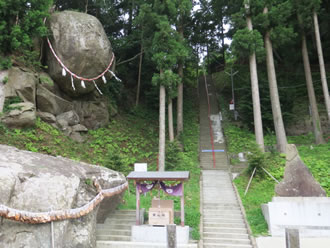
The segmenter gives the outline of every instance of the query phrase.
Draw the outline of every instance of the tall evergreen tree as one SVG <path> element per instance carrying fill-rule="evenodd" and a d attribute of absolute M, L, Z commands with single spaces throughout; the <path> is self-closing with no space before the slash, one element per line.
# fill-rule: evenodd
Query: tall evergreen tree
<path fill-rule="evenodd" d="M 313 19 L 315 35 L 317 49 L 319 62 L 321 78 L 322 85 L 325 103 L 326 109 L 327 110 L 328 122 L 330 125 L 330 101 L 328 85 L 326 75 L 323 53 L 321 40 L 318 20 L 317 9 L 320 6 L 315 6 L 313 10 Z M 316 4 L 320 3 L 318 2 L 320 1 L 316 1 L 319 3 L 314 3 Z"/>
<path fill-rule="evenodd" d="M 181 135 L 180 134 L 183 130 L 183 69 L 185 60 L 185 56 L 181 56 L 180 56 L 178 60 L 178 73 L 181 79 L 179 85 L 178 83 L 177 92 L 177 135 Z M 187 23 L 187 19 L 190 17 L 190 13 L 192 8 L 192 5 L 190 0 L 177 0 L 178 2 L 178 16 L 176 25 L 178 33 L 179 33 L 179 38 L 181 43 L 184 43 L 184 30 Z M 185 53 L 181 54 L 185 55 Z"/>
<path fill-rule="evenodd" d="M 316 99 L 311 71 L 309 58 L 305 31 L 306 25 L 304 20 L 308 20 L 307 16 L 309 16 L 311 9 L 307 7 L 312 7 L 310 1 L 306 2 L 306 0 L 295 0 L 295 6 L 297 10 L 297 14 L 298 22 L 300 29 L 302 45 L 302 54 L 306 81 L 309 100 L 311 110 L 314 134 L 316 144 L 324 143 L 323 133 L 320 120 Z"/>
<path fill-rule="evenodd" d="M 286 153 L 286 146 L 287 142 L 280 102 L 277 83 L 274 60 L 273 55 L 273 47 L 271 39 L 271 34 L 273 31 L 273 36 L 277 37 L 276 33 L 279 29 L 281 33 L 286 33 L 286 37 L 292 37 L 293 29 L 285 26 L 287 21 L 291 14 L 291 6 L 289 1 L 267 1 L 267 2 L 264 8 L 265 20 L 265 33 L 264 37 L 266 54 L 267 70 L 271 101 L 273 117 L 274 124 L 277 142 L 277 148 L 279 152 Z M 278 43 L 285 42 L 285 41 L 277 39 Z M 271 8 L 270 13 L 268 12 L 268 8 Z"/>
<path fill-rule="evenodd" d="M 172 27 L 168 20 L 167 16 L 161 15 L 163 10 L 168 6 L 161 6 L 159 2 L 157 8 L 158 8 L 157 21 L 156 25 L 157 29 L 154 34 L 154 37 L 152 43 L 152 59 L 156 65 L 156 66 L 159 71 L 159 73 L 154 74 L 153 79 L 154 84 L 159 86 L 160 91 L 159 104 L 159 165 L 159 170 L 164 172 L 165 168 L 165 110 L 166 88 L 172 88 L 174 83 L 175 82 L 179 82 L 179 78 L 177 74 L 173 73 L 172 68 L 177 64 L 177 60 L 181 52 L 185 51 L 183 46 L 178 40 L 178 35 L 176 31 Z"/>

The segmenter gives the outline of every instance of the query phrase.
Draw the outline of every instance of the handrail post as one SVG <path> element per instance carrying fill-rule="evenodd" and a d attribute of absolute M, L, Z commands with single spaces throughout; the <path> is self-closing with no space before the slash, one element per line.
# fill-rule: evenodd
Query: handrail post
<path fill-rule="evenodd" d="M 292 229 L 286 228 L 285 230 L 286 244 L 286 248 L 300 248 L 299 234 L 299 230 L 297 229 Z"/>

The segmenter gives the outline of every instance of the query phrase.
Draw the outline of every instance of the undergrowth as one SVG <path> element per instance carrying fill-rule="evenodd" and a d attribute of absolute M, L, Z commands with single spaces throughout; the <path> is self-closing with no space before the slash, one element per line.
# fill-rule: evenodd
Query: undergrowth
<path fill-rule="evenodd" d="M 165 166 L 166 170 L 187 171 L 191 172 L 189 181 L 184 183 L 185 207 L 185 224 L 192 228 L 192 238 L 198 240 L 200 237 L 199 231 L 200 213 L 200 207 L 199 180 L 200 172 L 198 158 L 198 141 L 199 137 L 198 114 L 198 109 L 192 101 L 187 101 L 186 99 L 184 106 L 184 123 L 188 123 L 185 126 L 184 131 L 180 138 L 180 141 L 183 146 L 183 151 L 177 140 L 170 144 L 167 145 Z M 119 207 L 123 209 L 135 209 L 136 205 L 135 190 L 133 183 L 130 181 L 130 188 L 129 192 L 126 191 L 124 198 L 124 203 Z M 145 195 L 141 195 L 140 203 L 142 208 L 149 209 L 151 204 L 151 200 L 155 197 L 158 197 L 158 190 L 150 191 Z M 174 197 L 166 195 L 160 190 L 160 199 L 170 199 L 174 201 L 174 211 L 180 211 L 180 197 Z M 180 218 L 175 218 L 175 223 L 180 224 Z M 150 168 L 154 170 L 157 168 Z"/>
<path fill-rule="evenodd" d="M 273 148 L 276 142 L 276 137 L 272 134 L 265 136 L 265 145 L 270 152 L 262 153 L 256 149 L 255 137 L 252 133 L 245 129 L 234 126 L 229 123 L 225 123 L 224 128 L 229 154 L 232 156 L 240 152 L 251 153 L 248 157 L 248 168 L 237 178 L 234 181 L 239 193 L 247 215 L 247 219 L 254 235 L 266 235 L 269 231 L 261 210 L 261 204 L 268 203 L 275 194 L 274 190 L 276 182 L 272 179 L 263 171 L 261 167 L 265 168 L 272 175 L 279 181 L 282 179 L 284 173 L 285 159 L 285 155 L 277 153 Z M 300 156 L 313 175 L 320 183 L 326 191 L 328 196 L 330 191 L 330 170 L 329 166 L 330 162 L 330 144 L 318 145 L 313 144 L 313 136 L 311 134 L 294 137 L 288 137 L 288 143 L 296 143 Z M 247 194 L 243 196 L 254 167 L 257 167 L 256 174 L 253 179 Z"/>
<path fill-rule="evenodd" d="M 78 143 L 63 135 L 60 131 L 49 124 L 37 119 L 35 128 L 23 129 L 9 129 L 0 123 L 0 144 L 10 145 L 23 150 L 42 153 L 54 156 L 63 156 L 78 161 L 101 165 L 114 170 L 122 172 L 126 175 L 134 169 L 132 165 L 136 162 L 144 162 L 148 163 L 148 171 L 157 170 L 158 138 L 158 112 L 145 107 L 141 106 L 128 113 L 122 114 L 113 119 L 107 127 L 102 128 L 95 130 L 91 130 L 86 134 L 82 136 L 86 139 L 83 143 Z M 190 171 L 190 180 L 185 183 L 185 223 L 193 228 L 192 235 L 193 239 L 199 239 L 199 222 L 200 218 L 199 207 L 199 178 L 200 172 L 198 162 L 198 144 L 199 132 L 197 107 L 189 100 L 194 98 L 186 94 L 184 108 L 184 120 L 186 124 L 183 132 L 178 141 L 167 145 L 166 158 L 166 170 L 171 170 Z M 126 191 L 124 198 L 124 203 L 121 208 L 135 209 L 135 190 L 131 183 L 130 187 L 131 195 Z M 152 197 L 141 197 L 141 206 L 148 209 L 150 205 Z M 173 199 L 175 204 L 175 210 L 180 210 L 180 197 L 163 197 L 167 199 Z M 179 223 L 180 219 L 176 219 L 176 223 Z"/>

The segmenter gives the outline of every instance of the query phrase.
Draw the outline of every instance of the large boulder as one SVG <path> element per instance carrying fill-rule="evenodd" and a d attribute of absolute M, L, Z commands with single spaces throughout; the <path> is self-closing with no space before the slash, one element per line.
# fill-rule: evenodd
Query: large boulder
<path fill-rule="evenodd" d="M 110 189 L 126 182 L 125 177 L 119 173 L 102 167 L 74 161 L 60 157 L 54 157 L 46 155 L 19 150 L 8 146 L 0 145 L 0 204 L 20 210 L 24 210 L 32 212 L 45 212 L 53 210 L 63 210 L 77 208 L 89 203 L 98 193 L 97 189 L 91 183 L 93 177 L 97 179 L 103 189 Z M 93 211 L 86 215 L 77 219 L 58 221 L 54 222 L 54 239 L 57 247 L 69 248 L 84 247 L 96 247 L 96 220 L 103 222 L 108 214 L 114 209 L 119 202 L 122 194 L 107 198 L 97 207 Z M 2 218 L 0 225 L 0 248 L 32 247 L 45 248 L 51 248 L 51 224 L 27 224 Z"/>
<path fill-rule="evenodd" d="M 43 112 L 52 113 L 50 114 L 57 115 L 66 112 L 73 109 L 73 105 L 70 101 L 66 100 L 48 89 L 44 86 L 42 85 L 38 85 L 36 99 L 37 97 L 37 107 L 38 111 Z"/>
<path fill-rule="evenodd" d="M 288 144 L 286 150 L 286 162 L 284 175 L 284 179 L 280 183 L 276 185 L 275 190 L 277 196 L 286 197 L 322 197 L 326 196 L 326 192 L 314 178 L 313 176 L 301 159 L 296 148 L 294 144 Z"/>
<path fill-rule="evenodd" d="M 48 24 L 52 34 L 51 42 L 55 52 L 67 68 L 77 75 L 87 78 L 92 78 L 99 75 L 108 67 L 113 55 L 111 45 L 100 22 L 94 17 L 90 15 L 82 13 L 70 11 L 64 11 L 52 14 L 48 20 Z M 52 78 L 66 94 L 76 97 L 89 93 L 95 90 L 95 85 L 91 82 L 85 82 L 86 88 L 82 88 L 80 80 L 75 79 L 75 91 L 71 85 L 71 79 L 70 75 L 62 76 L 62 67 L 56 59 L 49 48 L 47 50 L 47 58 L 48 72 Z M 100 84 L 104 82 L 100 79 L 95 82 Z M 110 73 L 106 73 L 105 76 L 111 78 Z M 110 70 L 114 70 L 114 63 Z"/>
<path fill-rule="evenodd" d="M 37 80 L 38 80 L 34 73 L 29 70 L 21 68 L 15 67 L 13 67 L 9 69 L 8 76 L 8 81 L 5 85 L 5 94 L 6 98 L 8 97 L 12 97 L 19 96 L 23 101 L 28 102 L 35 104 L 36 100 L 35 99 L 36 88 Z"/>
<path fill-rule="evenodd" d="M 34 104 L 29 102 L 20 102 L 22 103 L 17 103 L 9 105 L 9 107 L 11 110 L 2 117 L 1 118 L 1 122 L 5 124 L 7 126 L 11 128 L 25 128 L 32 127 L 35 125 L 36 117 L 36 112 Z"/>
<path fill-rule="evenodd" d="M 95 101 L 74 101 L 74 109 L 77 113 L 78 114 L 80 119 L 80 123 L 82 124 L 89 129 L 95 129 L 106 126 L 109 122 L 109 112 L 107 108 L 107 102 L 100 99 L 101 100 Z"/>

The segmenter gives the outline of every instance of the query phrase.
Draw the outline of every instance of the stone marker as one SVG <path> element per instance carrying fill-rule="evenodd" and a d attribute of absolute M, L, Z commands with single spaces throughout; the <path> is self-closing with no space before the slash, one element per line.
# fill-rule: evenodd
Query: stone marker
<path fill-rule="evenodd" d="M 299 156 L 298 152 L 294 144 L 288 144 L 286 150 L 287 158 L 284 175 L 284 179 L 280 183 L 275 186 L 275 191 L 277 196 L 288 197 L 296 197 L 300 196 L 305 197 L 322 197 L 326 196 L 326 192 L 314 178 L 310 171 L 303 162 Z"/>
<path fill-rule="evenodd" d="M 286 243 L 286 248 L 300 248 L 299 231 L 298 229 L 285 229 Z"/>
<path fill-rule="evenodd" d="M 168 225 L 166 226 L 167 234 L 167 248 L 175 248 L 177 247 L 176 242 L 177 244 L 176 239 L 176 226 L 175 224 L 173 225 Z"/>

